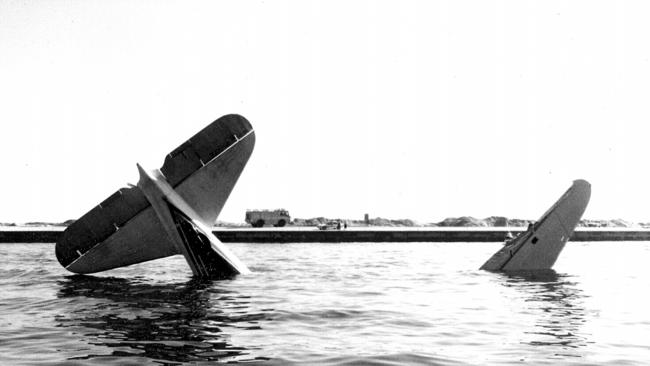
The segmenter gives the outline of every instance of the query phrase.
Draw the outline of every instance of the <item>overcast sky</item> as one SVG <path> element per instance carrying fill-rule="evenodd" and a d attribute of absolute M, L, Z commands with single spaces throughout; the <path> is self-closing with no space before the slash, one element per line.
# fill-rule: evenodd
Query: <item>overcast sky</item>
<path fill-rule="evenodd" d="M 650 178 L 648 174 L 650 103 L 650 3 L 640 1 L 303 1 L 0 1 L 0 153 L 3 173 L 0 185 L 0 222 L 59 221 L 79 217 L 120 187 L 138 180 L 136 161 L 151 169 L 161 167 L 165 155 L 222 114 L 237 113 L 248 118 L 256 130 L 258 145 L 222 213 L 221 220 L 242 222 L 246 208 L 287 208 L 294 217 L 324 216 L 362 219 L 363 214 L 432 222 L 459 215 L 537 218 L 579 177 L 592 182 L 592 198 L 584 217 L 650 221 Z"/>

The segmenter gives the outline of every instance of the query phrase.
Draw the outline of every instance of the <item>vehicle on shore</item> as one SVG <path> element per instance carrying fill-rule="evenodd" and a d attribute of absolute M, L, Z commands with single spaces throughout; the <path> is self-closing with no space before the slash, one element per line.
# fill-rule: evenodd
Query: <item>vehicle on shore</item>
<path fill-rule="evenodd" d="M 340 230 L 344 228 L 347 228 L 347 223 L 344 223 L 340 221 L 329 221 L 325 223 L 317 225 L 318 230 Z"/>
<path fill-rule="evenodd" d="M 250 224 L 254 227 L 258 228 L 267 225 L 271 225 L 277 227 L 283 227 L 290 223 L 291 219 L 289 214 L 287 210 L 283 209 L 278 209 L 274 210 L 247 210 L 245 218 L 245 222 Z"/>

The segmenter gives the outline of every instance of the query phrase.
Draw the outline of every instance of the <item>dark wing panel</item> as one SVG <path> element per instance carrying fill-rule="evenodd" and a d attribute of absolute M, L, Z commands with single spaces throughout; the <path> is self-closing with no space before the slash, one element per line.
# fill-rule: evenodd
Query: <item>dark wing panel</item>
<path fill-rule="evenodd" d="M 252 152 L 255 141 L 255 137 L 251 124 L 244 118 L 237 115 L 228 115 L 218 119 L 168 155 L 161 170 L 170 184 L 177 192 L 195 211 L 206 226 L 211 227 L 215 221 L 247 162 Z"/>
<path fill-rule="evenodd" d="M 150 206 L 146 198 L 138 187 L 129 187 L 120 189 L 67 228 L 56 243 L 56 256 L 60 263 L 65 267 L 95 246 L 108 238 L 135 216 Z"/>
<path fill-rule="evenodd" d="M 138 187 L 133 187 L 129 188 L 123 188 L 98 205 L 102 208 L 102 214 L 107 216 L 109 221 L 118 227 L 122 226 L 129 220 L 149 206 L 149 202 Z"/>
<path fill-rule="evenodd" d="M 126 224 L 105 240 L 101 242 L 66 266 L 68 270 L 77 273 L 93 273 L 169 256 L 179 253 L 164 229 L 153 207 L 149 206 L 130 220 Z"/>
<path fill-rule="evenodd" d="M 252 131 L 252 127 L 248 121 L 242 116 L 232 114 L 221 117 L 206 127 L 170 153 L 165 159 L 163 166 L 160 170 L 165 176 L 170 185 L 174 188 L 186 179 L 193 173 L 198 170 L 235 143 L 245 135 Z"/>

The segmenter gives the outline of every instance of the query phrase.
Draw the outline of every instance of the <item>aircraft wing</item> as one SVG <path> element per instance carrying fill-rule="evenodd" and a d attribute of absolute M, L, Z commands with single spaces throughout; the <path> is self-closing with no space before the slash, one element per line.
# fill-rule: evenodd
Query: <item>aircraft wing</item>
<path fill-rule="evenodd" d="M 576 180 L 568 190 L 559 198 L 557 202 L 548 209 L 534 225 L 532 229 L 521 234 L 502 248 L 483 264 L 482 269 L 494 271 L 505 270 L 530 270 L 551 269 L 573 232 L 588 204 L 591 193 L 591 185 L 585 180 Z"/>

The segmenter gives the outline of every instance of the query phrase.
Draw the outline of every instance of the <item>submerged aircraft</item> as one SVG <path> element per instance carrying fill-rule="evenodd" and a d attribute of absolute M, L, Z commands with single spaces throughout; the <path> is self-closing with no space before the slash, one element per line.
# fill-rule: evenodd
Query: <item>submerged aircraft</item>
<path fill-rule="evenodd" d="M 208 277 L 220 277 L 248 273 L 249 269 L 212 234 L 211 229 L 249 158 L 255 143 L 255 134 L 251 125 L 244 117 L 237 115 L 226 115 L 213 122 L 167 155 L 163 165 L 159 170 L 147 171 L 137 164 L 140 176 L 137 186 L 121 188 L 68 227 L 57 241 L 55 251 L 59 263 L 71 272 L 83 274 L 93 273 L 178 254 L 183 255 L 195 276 Z"/>
<path fill-rule="evenodd" d="M 480 269 L 491 271 L 507 271 L 540 270 L 549 269 L 553 266 L 583 214 L 590 199 L 591 187 L 586 180 L 575 180 L 573 184 L 560 198 L 536 223 L 529 225 L 529 229 L 508 242 L 487 261 L 483 265 Z"/>

